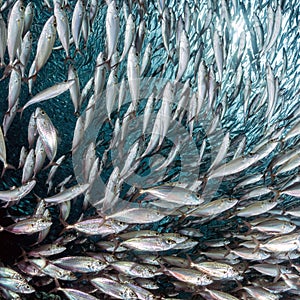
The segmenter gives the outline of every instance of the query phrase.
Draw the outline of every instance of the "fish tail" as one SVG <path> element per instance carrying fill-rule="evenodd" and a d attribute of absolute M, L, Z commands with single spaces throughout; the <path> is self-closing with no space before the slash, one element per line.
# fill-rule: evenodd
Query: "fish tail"
<path fill-rule="evenodd" d="M 73 228 L 72 225 L 68 224 L 62 217 L 59 217 L 59 219 L 61 223 L 64 227 L 63 230 L 59 233 L 60 237 L 62 235 L 68 230 Z"/>
<path fill-rule="evenodd" d="M 140 195 L 148 192 L 147 191 L 146 189 L 138 188 L 137 187 L 138 191 L 138 195 L 139 193 Z"/>
<path fill-rule="evenodd" d="M 62 289 L 57 278 L 54 277 L 55 287 L 56 288 L 54 288 L 50 291 L 48 292 L 50 293 L 54 293 L 58 291 L 62 290 Z"/>
<path fill-rule="evenodd" d="M 74 55 L 73 61 L 75 57 L 78 52 L 82 57 L 83 55 L 82 51 L 78 48 L 76 48 Z"/>
<path fill-rule="evenodd" d="M 22 107 L 16 111 L 20 113 L 20 119 L 22 119 L 24 108 L 25 110 L 24 106 Z"/>
<path fill-rule="evenodd" d="M 52 166 L 58 166 L 60 165 L 53 161 L 50 161 L 47 166 L 46 166 L 41 170 L 45 170 Z"/>
<path fill-rule="evenodd" d="M 64 60 L 64 64 L 68 64 L 66 63 L 68 62 L 74 63 L 74 58 L 73 58 L 69 55 L 68 54 Z"/>
<path fill-rule="evenodd" d="M 246 231 L 244 235 L 246 235 L 246 236 L 250 234 L 252 231 L 251 227 L 252 227 L 250 223 L 245 220 L 243 220 L 244 225 L 248 227 L 247 233 Z"/>
<path fill-rule="evenodd" d="M 253 253 L 257 252 L 258 251 L 260 246 L 260 242 L 254 237 L 252 237 L 253 240 L 256 245 L 256 246 L 252 252 Z"/>
<path fill-rule="evenodd" d="M 113 69 L 117 67 L 121 62 L 120 60 L 119 62 L 118 62 L 115 64 L 111 66 L 110 64 L 110 69 Z"/>
<path fill-rule="evenodd" d="M 97 65 L 96 64 L 96 68 L 106 64 L 108 64 L 111 69 L 110 61 L 112 60 L 109 58 L 108 59 L 101 63 Z"/>
<path fill-rule="evenodd" d="M 28 83 L 29 80 L 31 80 L 35 81 L 37 77 L 37 70 L 34 74 L 26 78 L 27 77 L 22 78 L 23 80 L 24 81 Z"/>
<path fill-rule="evenodd" d="M 227 251 L 224 255 L 224 258 L 230 254 L 232 250 L 228 245 L 224 245 Z"/>
<path fill-rule="evenodd" d="M 2 179 L 7 169 L 17 170 L 16 169 L 13 165 L 11 165 L 6 163 L 6 165 L 5 163 L 1 174 L 1 177 Z"/>

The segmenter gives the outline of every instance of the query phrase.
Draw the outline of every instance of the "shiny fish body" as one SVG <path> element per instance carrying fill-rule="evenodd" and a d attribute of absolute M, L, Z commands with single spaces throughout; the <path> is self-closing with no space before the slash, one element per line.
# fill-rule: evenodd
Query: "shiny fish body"
<path fill-rule="evenodd" d="M 31 234 L 39 232 L 51 226 L 52 222 L 49 220 L 42 218 L 29 218 L 31 219 L 27 219 L 20 221 L 5 228 L 5 230 L 15 234 Z"/>
<path fill-rule="evenodd" d="M 107 60 L 110 61 L 114 52 L 116 51 L 116 49 L 119 33 L 120 26 L 120 22 L 119 13 L 116 6 L 115 0 L 112 0 L 108 5 L 108 7 L 106 17 L 106 25 L 107 49 Z"/>
<path fill-rule="evenodd" d="M 10 112 L 8 112 L 4 115 L 3 122 L 2 127 L 3 125 L 3 134 L 5 138 L 7 135 L 7 133 L 17 113 L 19 102 L 19 98 L 18 98 L 15 103 L 13 107 L 11 108 Z"/>
<path fill-rule="evenodd" d="M 7 29 L 6 24 L 1 14 L 0 16 L 0 65 L 1 67 L 5 66 L 4 60 L 4 56 L 6 51 L 7 45 Z"/>
<path fill-rule="evenodd" d="M 73 225 L 69 225 L 65 228 L 69 229 L 73 228 L 80 232 L 90 235 L 100 235 L 104 236 L 115 233 L 118 233 L 124 230 L 128 227 L 128 224 L 124 224 L 124 223 L 112 220 L 105 220 L 101 218 L 96 218 L 98 219 L 91 219 L 85 220 L 78 222 Z"/>
<path fill-rule="evenodd" d="M 143 237 L 139 238 L 133 238 L 125 241 L 120 244 L 120 246 L 123 246 L 132 249 L 134 249 L 142 251 L 164 251 L 169 250 L 175 247 L 176 246 L 176 242 L 172 239 L 163 237 Z"/>
<path fill-rule="evenodd" d="M 138 299 L 134 291 L 125 285 L 111 279 L 110 279 L 103 277 L 97 277 L 90 280 L 92 284 L 93 285 L 98 289 L 104 293 L 109 295 L 117 299 L 130 299 L 135 300 L 133 299 Z"/>
<path fill-rule="evenodd" d="M 200 271 L 205 273 L 214 278 L 223 279 L 232 279 L 238 277 L 239 275 L 238 271 L 233 267 L 230 265 L 224 263 L 210 262 L 204 262 L 200 263 L 191 263 L 191 267 L 193 267 Z"/>
<path fill-rule="evenodd" d="M 84 17 L 86 12 L 85 9 L 84 1 L 82 0 L 78 0 L 76 3 L 73 14 L 72 19 L 71 26 L 72 36 L 73 36 L 76 48 L 76 51 L 80 51 L 80 39 L 82 31 L 81 30 Z"/>
<path fill-rule="evenodd" d="M 5 267 L 0 267 L 0 277 L 9 278 L 11 278 L 21 280 L 25 280 L 22 275 L 19 274 L 19 273 L 12 269 Z"/>
<path fill-rule="evenodd" d="M 164 200 L 168 202 L 172 202 L 184 205 L 197 205 L 202 204 L 204 200 L 197 194 L 193 192 L 186 189 L 180 187 L 172 186 L 164 185 L 166 186 L 159 186 L 142 190 L 140 190 L 140 193 L 148 193 L 162 200 Z"/>
<path fill-rule="evenodd" d="M 39 38 L 37 46 L 36 54 L 34 62 L 35 62 L 35 74 L 37 74 L 45 64 L 48 60 L 52 52 L 53 47 L 56 37 L 56 18 L 52 15 L 45 24 Z"/>
<path fill-rule="evenodd" d="M 213 299 L 220 300 L 237 300 L 239 299 L 227 293 L 216 290 L 209 289 L 205 289 L 205 291 L 209 293 L 213 298 Z"/>
<path fill-rule="evenodd" d="M 24 17 L 25 9 L 23 5 L 23 1 L 19 0 L 14 4 L 14 5 L 11 12 L 10 17 L 8 21 L 8 28 L 7 30 L 8 34 L 7 45 L 10 63 L 8 64 L 13 65 L 13 63 L 15 59 L 17 50 L 20 46 L 22 33 L 23 33 L 24 21 Z"/>
<path fill-rule="evenodd" d="M 44 147 L 46 153 L 49 160 L 52 162 L 54 161 L 57 151 L 57 134 L 56 129 L 53 124 L 52 122 L 46 113 L 46 112 L 39 108 L 37 108 L 35 115 L 37 127 L 38 132 Z"/>
<path fill-rule="evenodd" d="M 139 59 L 139 55 L 134 45 L 132 45 L 130 49 L 128 54 L 127 73 L 128 81 L 133 107 L 136 108 L 139 100 L 140 100 L 140 72 Z"/>
<path fill-rule="evenodd" d="M 150 68 L 151 64 L 152 48 L 152 44 L 150 43 L 149 43 L 146 48 L 143 56 L 140 71 L 140 75 L 141 77 L 147 73 L 147 72 Z"/>
<path fill-rule="evenodd" d="M 74 113 L 77 114 L 79 113 L 80 107 L 80 98 L 81 100 L 80 86 L 78 74 L 76 68 L 72 65 L 70 63 L 68 73 L 68 82 L 74 82 L 69 87 L 71 97 L 74 107 Z"/>
<path fill-rule="evenodd" d="M 31 105 L 47 100 L 51 99 L 58 96 L 68 90 L 74 83 L 74 81 L 72 80 L 70 81 L 62 82 L 45 89 L 37 94 L 33 97 L 23 106 L 22 111 Z"/>
<path fill-rule="evenodd" d="M 28 31 L 23 38 L 22 44 L 21 47 L 21 53 L 19 58 L 20 62 L 20 68 L 22 77 L 25 77 L 25 73 L 26 67 L 28 63 L 30 57 L 32 46 L 32 42 L 33 40 L 32 35 L 30 31 Z"/>
<path fill-rule="evenodd" d="M 50 197 L 44 198 L 44 201 L 48 203 L 59 203 L 71 200 L 75 198 L 83 193 L 88 189 L 89 185 L 90 184 L 78 184 L 61 192 L 55 195 Z"/>
<path fill-rule="evenodd" d="M 277 202 L 273 200 L 265 200 L 263 201 L 258 201 L 245 207 L 246 208 L 238 208 L 239 210 L 236 214 L 237 216 L 246 217 L 258 215 L 268 211 L 275 207 L 277 204 Z"/>
<path fill-rule="evenodd" d="M 52 261 L 53 264 L 73 272 L 80 272 L 84 273 L 97 272 L 103 270 L 107 265 L 107 264 L 101 261 L 91 257 L 79 256 L 72 256 L 70 257 L 66 257 L 58 259 Z"/>
<path fill-rule="evenodd" d="M 126 22 L 125 34 L 124 41 L 124 46 L 123 51 L 120 58 L 120 61 L 124 60 L 130 48 L 134 38 L 135 30 L 135 26 L 134 19 L 132 14 L 130 14 L 127 19 Z"/>
<path fill-rule="evenodd" d="M 45 257 L 58 254 L 61 253 L 67 249 L 66 247 L 61 245 L 55 244 L 45 244 L 47 245 L 43 245 L 29 252 L 29 255 L 34 256 L 43 256 Z"/>
<path fill-rule="evenodd" d="M 165 215 L 155 210 L 144 208 L 133 208 L 129 209 L 126 209 L 120 212 L 115 213 L 111 215 L 107 216 L 107 218 L 116 220 L 129 224 L 136 224 L 138 223 L 143 224 L 157 222 L 164 218 L 166 216 Z"/>
<path fill-rule="evenodd" d="M 29 148 L 31 149 L 33 146 L 36 139 L 37 133 L 37 128 L 36 123 L 35 112 L 33 112 L 30 117 L 28 126 L 27 131 L 28 140 Z"/>
<path fill-rule="evenodd" d="M 276 219 L 274 220 L 267 220 L 263 222 L 261 222 L 253 226 L 251 226 L 251 230 L 257 230 L 263 232 L 275 234 L 286 234 L 290 233 L 295 230 L 297 226 L 293 223 L 285 220 L 280 220 Z"/>
<path fill-rule="evenodd" d="M 230 199 L 224 198 L 226 199 L 221 199 L 215 200 L 205 204 L 200 204 L 196 209 L 192 209 L 189 215 L 196 216 L 207 216 L 219 214 L 233 207 L 238 203 L 238 199 Z"/>
<path fill-rule="evenodd" d="M 104 53 L 102 52 L 100 52 L 97 57 L 96 62 L 97 65 L 96 66 L 94 76 L 94 94 L 97 100 L 99 98 L 102 92 L 105 82 L 105 76 L 106 72 L 105 68 L 103 64 L 105 60 L 104 57 Z"/>
<path fill-rule="evenodd" d="M 188 37 L 186 32 L 183 30 L 180 35 L 179 52 L 179 64 L 175 80 L 176 82 L 180 80 L 184 74 L 187 68 L 189 62 L 190 56 L 190 45 Z"/>
<path fill-rule="evenodd" d="M 33 20 L 35 13 L 35 7 L 33 2 L 29 2 L 26 7 L 25 9 L 24 16 L 24 21 L 23 36 L 27 34 L 30 29 L 33 22 Z"/>
<path fill-rule="evenodd" d="M 106 104 L 107 114 L 110 121 L 111 119 L 111 114 L 116 103 L 118 88 L 118 84 L 117 69 L 115 68 L 111 70 L 111 71 L 108 78 L 106 90 Z"/>
<path fill-rule="evenodd" d="M 46 157 L 46 152 L 43 145 L 41 138 L 42 137 L 39 137 L 36 144 L 35 153 L 35 159 L 34 168 L 33 177 L 36 178 L 36 176 L 41 170 L 44 164 Z"/>
<path fill-rule="evenodd" d="M 252 155 L 254 156 L 248 157 L 242 156 L 232 160 L 229 162 L 216 168 L 217 169 L 212 170 L 210 174 L 208 175 L 210 179 L 219 177 L 226 176 L 237 173 L 244 170 L 249 167 L 257 161 L 258 161 L 258 157 L 256 155 Z"/>
<path fill-rule="evenodd" d="M 57 30 L 58 36 L 64 49 L 66 53 L 66 56 L 68 59 L 69 55 L 69 50 L 70 42 L 69 44 L 70 38 L 70 28 L 69 23 L 66 12 L 64 8 L 60 7 L 60 5 L 55 2 L 54 7 L 54 14 L 56 18 L 57 26 Z"/>
<path fill-rule="evenodd" d="M 203 286 L 208 285 L 213 282 L 211 278 L 206 274 L 195 270 L 190 269 L 178 268 L 168 268 L 170 269 L 166 269 L 166 272 L 177 279 L 181 281 L 199 286 Z"/>
<path fill-rule="evenodd" d="M 31 263 L 34 265 L 35 265 L 45 274 L 50 276 L 51 277 L 63 280 L 70 281 L 76 280 L 76 277 L 71 271 L 63 269 L 49 262 L 42 258 L 38 258 L 36 259 L 31 259 L 30 262 Z"/>
<path fill-rule="evenodd" d="M 59 291 L 63 292 L 68 299 L 73 300 L 96 300 L 99 299 L 89 294 L 76 289 L 66 288 L 58 288 Z"/>
<path fill-rule="evenodd" d="M 31 191 L 34 187 L 36 183 L 36 181 L 35 180 L 31 180 L 19 187 L 15 188 L 11 190 L 4 191 L 0 191 L 0 198 L 2 201 L 9 202 L 18 201 L 24 197 L 31 192 Z"/>
<path fill-rule="evenodd" d="M 263 250 L 277 253 L 278 252 L 287 252 L 295 250 L 299 248 L 300 246 L 300 234 L 298 233 L 294 233 L 292 234 L 284 235 L 272 238 L 266 242 L 258 243 L 258 247 Z"/>
<path fill-rule="evenodd" d="M 257 264 L 250 267 L 261 273 L 267 275 L 274 277 L 276 277 L 282 273 L 289 273 L 292 271 L 287 268 L 288 267 L 283 266 L 268 264 Z"/>
<path fill-rule="evenodd" d="M 138 264 L 133 262 L 127 261 L 117 261 L 109 264 L 116 270 L 130 276 L 142 278 L 152 278 L 156 275 L 157 275 L 158 268 L 154 266 Z"/>
<path fill-rule="evenodd" d="M 35 290 L 35 289 L 25 281 L 23 280 L 14 279 L 10 278 L 0 278 L 0 286 L 11 291 L 23 294 L 30 294 L 36 291 Z"/>
<path fill-rule="evenodd" d="M 295 183 L 290 186 L 289 186 L 282 191 L 280 192 L 283 194 L 284 194 L 296 197 L 300 197 L 300 184 L 297 182 Z"/>
<path fill-rule="evenodd" d="M 267 291 L 264 289 L 260 287 L 248 286 L 245 287 L 242 288 L 247 291 L 247 293 L 253 297 L 254 297 L 259 300 L 265 300 L 263 299 L 274 300 L 278 300 L 280 296 Z"/>
<path fill-rule="evenodd" d="M 138 231 L 132 231 L 120 234 L 119 236 L 124 240 L 135 238 L 142 237 L 150 237 L 159 236 L 159 233 L 153 230 L 140 230 Z"/>
<path fill-rule="evenodd" d="M 19 97 L 21 89 L 21 74 L 19 69 L 13 69 L 11 73 L 9 84 L 8 104 L 8 112 L 10 112 L 10 111 L 15 104 L 17 100 Z"/>

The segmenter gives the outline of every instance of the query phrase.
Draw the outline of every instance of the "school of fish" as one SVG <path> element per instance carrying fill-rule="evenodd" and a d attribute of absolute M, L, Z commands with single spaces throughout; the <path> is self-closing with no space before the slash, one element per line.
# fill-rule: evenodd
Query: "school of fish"
<path fill-rule="evenodd" d="M 129 299 L 191 299 L 224 300 L 248 299 L 267 300 L 300 300 L 300 143 L 300 62 L 299 1 L 271 0 L 207 0 L 203 1 L 189 0 L 46 0 L 42 1 L 0 0 L 0 77 L 2 126 L 0 130 L 0 158 L 2 170 L 0 184 L 0 299 Z"/>

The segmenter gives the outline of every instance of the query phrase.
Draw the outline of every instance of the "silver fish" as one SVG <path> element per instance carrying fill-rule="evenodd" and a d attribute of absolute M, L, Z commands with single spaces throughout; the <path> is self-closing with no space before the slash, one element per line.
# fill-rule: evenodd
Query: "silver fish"
<path fill-rule="evenodd" d="M 23 36 L 25 36 L 27 34 L 30 29 L 33 22 L 33 20 L 35 13 L 35 8 L 34 3 L 30 2 L 26 6 L 24 14 L 24 19 Z"/>
<path fill-rule="evenodd" d="M 198 205 L 202 203 L 203 203 L 204 199 L 201 198 L 201 196 L 195 193 L 184 188 L 173 186 L 165 185 L 140 190 L 141 194 L 145 193 L 149 193 L 152 195 L 168 202 L 172 202 L 177 203 L 184 205 Z"/>
<path fill-rule="evenodd" d="M 106 33 L 107 43 L 106 41 L 107 49 L 107 62 L 111 61 L 112 56 L 116 50 L 118 39 L 120 27 L 120 21 L 119 14 L 115 0 L 112 0 L 108 5 L 105 24 L 106 28 Z"/>
<path fill-rule="evenodd" d="M 70 271 L 75 272 L 88 273 L 93 272 L 97 272 L 103 270 L 108 264 L 97 259 L 91 257 L 81 256 L 71 256 L 69 257 L 65 257 L 54 260 L 50 262 L 58 266 Z"/>
<path fill-rule="evenodd" d="M 82 25 L 84 17 L 86 13 L 84 2 L 83 0 L 78 0 L 76 3 L 73 14 L 72 18 L 71 27 L 72 35 L 74 39 L 74 42 L 76 47 L 76 51 L 80 52 L 80 40 L 82 29 Z"/>
<path fill-rule="evenodd" d="M 56 129 L 53 124 L 51 120 L 44 110 L 37 108 L 35 114 L 36 121 L 37 127 L 38 132 L 44 147 L 44 149 L 50 162 L 53 162 L 55 158 L 57 151 L 57 134 Z"/>
<path fill-rule="evenodd" d="M 51 226 L 52 224 L 51 220 L 43 218 L 37 218 L 33 217 L 33 218 L 26 219 L 13 224 L 6 227 L 5 230 L 15 234 L 31 234 L 39 232 Z"/>
<path fill-rule="evenodd" d="M 42 91 L 33 97 L 22 107 L 20 111 L 21 113 L 28 107 L 33 104 L 34 104 L 47 100 L 54 98 L 58 96 L 68 90 L 74 84 L 74 80 L 69 80 L 71 81 L 67 81 L 56 84 Z"/>
<path fill-rule="evenodd" d="M 66 58 L 69 58 L 70 35 L 70 28 L 69 23 L 65 9 L 60 6 L 57 2 L 55 2 L 54 7 L 54 14 L 56 18 L 57 26 L 57 30 L 58 36 L 64 49 L 66 53 Z"/>
<path fill-rule="evenodd" d="M 24 22 L 24 17 L 25 9 L 23 5 L 23 1 L 19 0 L 14 4 L 8 21 L 7 38 L 7 45 L 9 57 L 10 62 L 8 63 L 12 66 L 14 62 L 16 56 L 17 50 L 20 47 L 21 43 L 21 37 L 23 32 Z"/>
<path fill-rule="evenodd" d="M 89 185 L 90 184 L 78 184 L 61 192 L 56 195 L 50 197 L 44 198 L 44 201 L 48 203 L 59 203 L 71 200 L 75 198 L 83 193 L 88 189 Z"/>
<path fill-rule="evenodd" d="M 7 29 L 6 24 L 1 14 L 0 15 L 0 67 L 6 66 L 5 65 L 4 60 L 4 56 L 6 51 L 7 45 Z"/>
<path fill-rule="evenodd" d="M 44 26 L 40 35 L 37 46 L 36 55 L 34 60 L 35 64 L 35 71 L 34 76 L 38 75 L 37 74 L 45 64 L 48 60 L 52 52 L 53 47 L 56 37 L 56 20 L 55 16 L 51 16 L 47 21 Z"/>

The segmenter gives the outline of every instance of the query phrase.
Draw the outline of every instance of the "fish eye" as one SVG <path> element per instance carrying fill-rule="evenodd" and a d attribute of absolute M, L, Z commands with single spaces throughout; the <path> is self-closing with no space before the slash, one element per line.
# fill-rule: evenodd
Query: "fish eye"
<path fill-rule="evenodd" d="M 25 9 L 25 7 L 24 6 L 20 6 L 20 11 L 24 11 Z"/>
<path fill-rule="evenodd" d="M 139 55 L 139 53 L 137 52 L 135 54 L 137 58 Z"/>
<path fill-rule="evenodd" d="M 119 6 L 117 4 L 116 7 L 115 7 L 118 12 L 119 10 Z"/>

